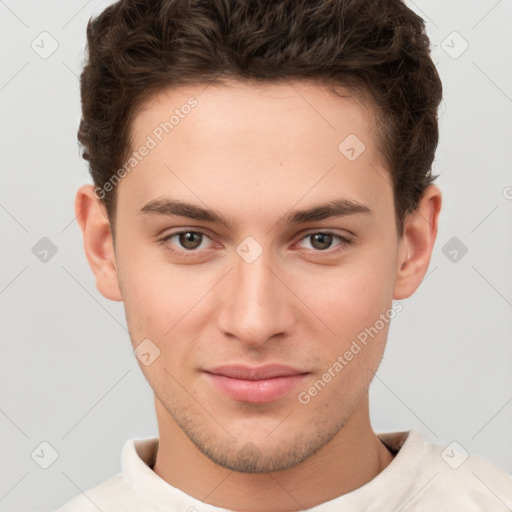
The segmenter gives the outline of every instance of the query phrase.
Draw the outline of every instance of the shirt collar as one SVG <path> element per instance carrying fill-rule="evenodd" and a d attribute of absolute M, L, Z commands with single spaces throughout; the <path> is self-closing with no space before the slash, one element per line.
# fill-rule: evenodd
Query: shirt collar
<path fill-rule="evenodd" d="M 429 442 L 420 431 L 413 428 L 409 431 L 376 433 L 380 440 L 394 452 L 399 451 L 390 464 L 371 481 L 349 493 L 314 507 L 315 511 L 330 512 L 339 511 L 341 506 L 347 509 L 391 511 L 400 505 L 402 499 L 413 488 L 416 477 L 422 465 L 421 461 L 427 454 Z M 178 510 L 193 510 L 192 506 L 203 512 L 230 512 L 226 509 L 212 506 L 193 497 L 173 486 L 155 474 L 153 470 L 159 443 L 158 436 L 127 440 L 122 449 L 121 464 L 123 478 L 134 491 L 141 501 L 151 503 L 157 512 L 168 511 L 170 503 Z"/>

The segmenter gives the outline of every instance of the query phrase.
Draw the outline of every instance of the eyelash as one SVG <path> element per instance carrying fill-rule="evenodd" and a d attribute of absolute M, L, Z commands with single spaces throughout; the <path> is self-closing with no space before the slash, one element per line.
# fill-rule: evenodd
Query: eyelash
<path fill-rule="evenodd" d="M 200 250 L 199 249 L 189 250 L 178 250 L 171 248 L 169 240 L 181 234 L 188 233 L 200 234 L 205 237 L 210 238 L 204 231 L 198 230 L 193 230 L 184 230 L 171 233 L 159 240 L 164 249 L 174 254 L 177 254 L 186 258 L 197 256 Z M 322 234 L 331 235 L 341 243 L 339 248 L 333 251 L 329 251 L 329 249 L 323 250 L 310 250 L 314 253 L 318 253 L 318 255 L 333 255 L 346 250 L 346 246 L 351 244 L 352 240 L 329 230 L 320 230 L 316 231 L 312 231 L 305 234 L 299 240 L 299 242 L 316 234 Z"/>

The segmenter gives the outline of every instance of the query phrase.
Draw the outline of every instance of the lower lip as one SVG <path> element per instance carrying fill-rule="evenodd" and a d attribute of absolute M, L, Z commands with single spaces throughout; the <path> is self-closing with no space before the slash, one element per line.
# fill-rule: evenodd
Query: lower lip
<path fill-rule="evenodd" d="M 307 374 L 297 374 L 260 380 L 247 380 L 232 378 L 226 376 L 208 373 L 206 374 L 215 386 L 226 395 L 238 401 L 254 403 L 264 403 L 273 401 L 278 399 L 286 394 L 303 381 Z"/>

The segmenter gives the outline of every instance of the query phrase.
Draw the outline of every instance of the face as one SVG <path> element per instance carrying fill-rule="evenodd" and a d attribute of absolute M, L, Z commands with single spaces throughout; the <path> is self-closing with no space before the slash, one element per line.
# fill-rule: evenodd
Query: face
<path fill-rule="evenodd" d="M 225 85 L 197 86 L 168 90 L 152 98 L 133 122 L 133 149 L 152 146 L 118 185 L 115 261 L 133 347 L 145 347 L 147 364 L 140 364 L 161 408 L 211 461 L 237 471 L 275 471 L 299 464 L 336 436 L 347 420 L 361 407 L 384 350 L 390 317 L 400 241 L 396 231 L 393 196 L 389 175 L 377 150 L 372 113 L 352 98 L 339 98 L 318 85 L 301 83 L 251 86 L 233 82 Z M 325 205 L 337 203 L 336 216 Z M 172 127 L 164 124 L 175 111 Z"/>

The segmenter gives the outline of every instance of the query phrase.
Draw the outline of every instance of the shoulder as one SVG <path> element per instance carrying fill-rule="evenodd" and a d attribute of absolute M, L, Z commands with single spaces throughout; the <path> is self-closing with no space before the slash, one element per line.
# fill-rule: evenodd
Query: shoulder
<path fill-rule="evenodd" d="M 424 465 L 418 475 L 416 483 L 416 494 L 409 505 L 416 504 L 420 507 L 412 510 L 463 510 L 467 512 L 475 512 L 484 510 L 488 512 L 500 512 L 512 507 L 512 476 L 500 467 L 477 455 L 470 455 L 459 443 L 451 443 L 447 445 L 441 445 L 428 442 L 427 454 Z"/>
<path fill-rule="evenodd" d="M 150 482 L 155 478 L 153 473 L 146 465 L 152 462 L 155 456 L 159 438 L 138 438 L 126 440 L 123 446 L 121 456 L 121 472 L 113 476 L 99 484 L 79 494 L 54 512 L 96 512 L 100 511 L 105 512 L 133 512 L 147 509 L 147 502 L 142 502 L 143 498 L 137 490 L 137 485 L 143 482 Z"/>
<path fill-rule="evenodd" d="M 126 483 L 123 477 L 122 473 L 118 473 L 107 480 L 83 492 L 72 499 L 59 508 L 54 512 L 97 512 L 101 510 L 105 512 L 118 511 L 128 512 L 137 510 L 137 500 L 132 490 Z"/>

